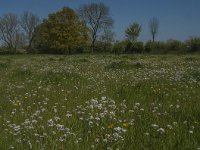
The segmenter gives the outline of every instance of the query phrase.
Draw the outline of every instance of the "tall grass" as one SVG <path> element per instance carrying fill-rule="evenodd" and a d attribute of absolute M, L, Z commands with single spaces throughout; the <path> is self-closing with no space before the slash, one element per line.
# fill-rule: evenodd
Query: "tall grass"
<path fill-rule="evenodd" d="M 77 149 L 109 149 L 156 149 L 161 150 L 176 149 L 200 149 L 200 67 L 200 56 L 152 55 L 148 56 L 144 55 L 124 55 L 120 56 L 108 55 L 52 56 L 44 55 L 32 56 L 0 56 L 0 111 L 0 149 L 17 149 L 21 150 L 32 149 Z"/>

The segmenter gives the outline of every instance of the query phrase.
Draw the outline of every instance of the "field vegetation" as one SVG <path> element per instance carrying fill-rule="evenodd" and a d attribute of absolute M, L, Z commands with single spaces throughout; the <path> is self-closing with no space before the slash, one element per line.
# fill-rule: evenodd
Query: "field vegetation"
<path fill-rule="evenodd" d="M 0 56 L 0 117 L 0 149 L 15 149 L 19 150 L 26 149 L 91 149 L 128 149 L 158 149 L 162 150 L 173 149 L 179 150 L 188 149 L 200 149 L 200 68 L 200 56 L 190 55 L 112 55 L 48 55 Z"/>
<path fill-rule="evenodd" d="M 183 34 L 178 29 L 182 27 L 183 22 L 179 20 L 174 21 L 167 17 L 171 25 L 164 23 L 155 16 L 149 16 L 148 24 L 146 20 L 147 16 L 141 17 L 140 21 L 146 21 L 140 23 L 135 20 L 128 20 L 136 14 L 136 10 L 132 8 L 133 13 L 126 14 L 126 18 L 120 21 L 120 26 L 114 34 L 114 21 L 111 10 L 108 6 L 101 2 L 91 3 L 82 4 L 76 8 L 65 6 L 54 12 L 48 12 L 42 10 L 43 14 L 36 15 L 30 11 L 0 14 L 0 150 L 30 150 L 132 150 L 200 150 L 200 39 L 197 28 L 194 36 L 182 41 L 173 38 L 165 41 L 160 41 L 162 36 L 167 36 L 175 31 L 182 36 L 193 32 L 188 31 L 194 27 L 189 20 L 184 19 L 187 26 L 183 26 Z M 146 26 L 150 36 L 146 41 L 141 41 L 140 35 L 147 37 Z M 48 5 L 48 10 L 54 10 L 58 5 Z M 167 14 L 162 8 L 155 6 L 164 13 L 157 16 Z M 131 24 L 126 25 L 125 19 Z M 180 19 L 186 16 L 182 13 Z M 40 19 L 41 15 L 48 17 Z M 124 33 L 120 33 L 121 26 Z M 168 27 L 163 29 L 160 25 Z M 143 11 L 144 7 L 137 10 Z M 175 25 L 178 21 L 181 25 Z M 187 14 L 186 17 L 194 15 Z M 21 5 L 24 9 L 26 5 Z"/>

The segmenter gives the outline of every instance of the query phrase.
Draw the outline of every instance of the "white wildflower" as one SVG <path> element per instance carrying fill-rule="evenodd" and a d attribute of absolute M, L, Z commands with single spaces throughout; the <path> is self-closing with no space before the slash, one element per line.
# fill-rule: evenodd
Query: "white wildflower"
<path fill-rule="evenodd" d="M 143 134 L 147 135 L 145 136 L 147 136 L 151 135 L 147 132 Z"/>
<path fill-rule="evenodd" d="M 64 125 L 58 124 L 56 125 L 57 129 L 58 130 L 63 131 L 64 129 Z"/>
<path fill-rule="evenodd" d="M 72 114 L 68 113 L 67 112 L 66 117 L 70 118 L 68 117 L 72 117 Z"/>
<path fill-rule="evenodd" d="M 193 134 L 193 131 L 191 130 L 188 132 L 191 134 Z"/>
<path fill-rule="evenodd" d="M 48 126 L 52 127 L 54 124 L 53 120 L 51 119 L 49 119 L 48 122 Z"/>
<path fill-rule="evenodd" d="M 173 129 L 172 125 L 168 125 L 166 126 L 170 129 Z"/>
<path fill-rule="evenodd" d="M 161 133 L 161 134 L 166 132 L 165 131 L 163 128 L 159 128 L 157 131 Z"/>
<path fill-rule="evenodd" d="M 159 126 L 155 124 L 150 125 L 154 128 L 158 128 Z"/>

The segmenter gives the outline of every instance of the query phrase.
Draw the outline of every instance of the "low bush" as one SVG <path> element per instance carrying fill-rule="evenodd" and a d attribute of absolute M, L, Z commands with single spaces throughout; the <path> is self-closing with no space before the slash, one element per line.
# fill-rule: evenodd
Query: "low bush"
<path fill-rule="evenodd" d="M 193 52 L 200 51 L 200 38 L 198 37 L 194 37 L 190 39 L 191 40 L 186 41 L 187 47 L 189 52 Z"/>

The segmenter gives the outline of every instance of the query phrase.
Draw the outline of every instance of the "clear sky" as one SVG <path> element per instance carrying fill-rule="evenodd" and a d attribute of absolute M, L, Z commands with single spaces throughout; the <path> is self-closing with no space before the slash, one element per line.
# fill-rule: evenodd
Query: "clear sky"
<path fill-rule="evenodd" d="M 192 36 L 200 36 L 200 0 L 100 0 L 64 0 L 0 0 L 0 15 L 8 12 L 21 13 L 28 10 L 37 14 L 42 18 L 45 18 L 50 13 L 57 11 L 63 7 L 68 6 L 74 9 L 78 8 L 82 4 L 92 2 L 103 2 L 110 7 L 111 14 L 115 22 L 114 27 L 114 31 L 116 34 L 116 39 L 124 39 L 124 31 L 131 23 L 136 21 L 142 25 L 142 32 L 139 39 L 143 41 L 148 41 L 151 37 L 149 31 L 148 23 L 150 18 L 154 16 L 158 18 L 160 23 L 159 34 L 157 39 L 162 41 L 167 40 L 172 38 L 184 41 L 185 40 Z"/>

